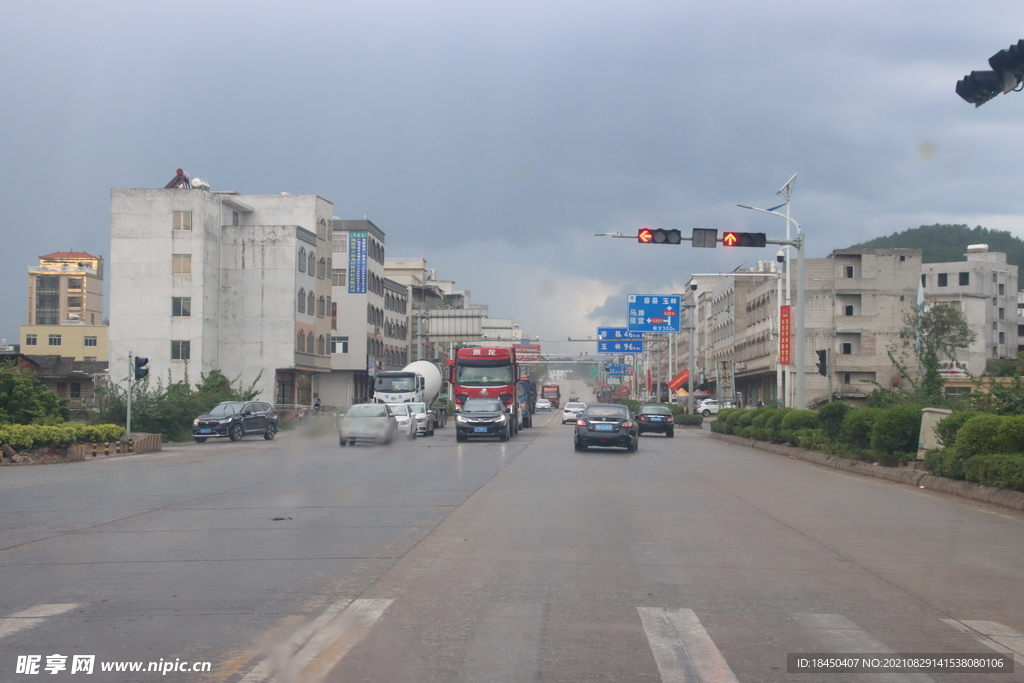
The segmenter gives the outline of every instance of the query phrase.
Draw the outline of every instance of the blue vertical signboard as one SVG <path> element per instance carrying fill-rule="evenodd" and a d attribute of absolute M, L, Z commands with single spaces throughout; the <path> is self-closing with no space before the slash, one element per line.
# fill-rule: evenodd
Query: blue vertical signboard
<path fill-rule="evenodd" d="M 348 293 L 358 294 L 367 292 L 368 241 L 368 232 L 349 232 L 348 262 Z"/>
<path fill-rule="evenodd" d="M 680 297 L 676 295 L 628 295 L 628 309 L 627 320 L 628 330 L 632 332 L 680 332 Z"/>

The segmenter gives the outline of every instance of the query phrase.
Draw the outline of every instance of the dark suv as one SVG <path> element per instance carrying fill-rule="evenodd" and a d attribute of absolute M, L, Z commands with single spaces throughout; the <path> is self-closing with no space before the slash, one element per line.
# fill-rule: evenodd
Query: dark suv
<path fill-rule="evenodd" d="M 664 433 L 668 437 L 674 437 L 674 418 L 671 410 L 667 405 L 655 404 L 644 404 L 637 409 L 636 417 L 639 433 L 652 432 Z"/>
<path fill-rule="evenodd" d="M 227 437 L 236 442 L 246 435 L 261 435 L 267 440 L 273 439 L 278 429 L 278 416 L 273 406 L 265 402 L 251 401 L 227 401 L 219 404 L 207 413 L 195 418 L 191 431 L 196 442 L 202 443 L 211 437 Z"/>

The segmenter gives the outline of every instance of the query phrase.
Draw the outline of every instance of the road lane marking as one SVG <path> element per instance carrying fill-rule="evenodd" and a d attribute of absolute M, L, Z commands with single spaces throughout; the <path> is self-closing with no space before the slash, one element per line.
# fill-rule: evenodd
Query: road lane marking
<path fill-rule="evenodd" d="M 969 635 L 995 651 L 1006 654 L 1014 654 L 1017 663 L 1024 663 L 1024 635 L 1017 631 L 999 622 L 979 620 L 967 620 L 941 619 L 945 623 L 958 630 Z"/>
<path fill-rule="evenodd" d="M 843 615 L 833 614 L 794 614 L 793 616 L 801 626 L 812 632 L 817 641 L 829 652 L 854 653 L 890 653 L 894 652 Z M 857 674 L 859 681 L 874 683 L 932 683 L 933 679 L 925 674 L 913 673 L 890 673 L 868 674 Z"/>
<path fill-rule="evenodd" d="M 637 607 L 650 646 L 660 673 L 663 683 L 738 683 L 737 679 L 692 609 L 680 608 L 663 608 Z"/>
<path fill-rule="evenodd" d="M 45 618 L 67 612 L 80 606 L 79 604 L 66 603 L 62 604 L 39 604 L 25 610 L 10 615 L 0 620 L 0 639 L 26 629 L 31 628 L 43 622 Z"/>
<path fill-rule="evenodd" d="M 358 599 L 350 602 L 345 601 L 333 604 L 311 623 L 298 631 L 279 648 L 250 671 L 239 683 L 319 683 L 357 643 L 363 639 L 393 600 L 387 599 Z"/>

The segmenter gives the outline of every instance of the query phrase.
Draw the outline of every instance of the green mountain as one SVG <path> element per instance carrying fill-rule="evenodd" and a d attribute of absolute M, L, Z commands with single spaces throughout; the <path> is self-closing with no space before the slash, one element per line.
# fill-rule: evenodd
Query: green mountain
<path fill-rule="evenodd" d="M 936 224 L 907 230 L 854 245 L 850 248 L 909 248 L 922 249 L 922 262 L 929 263 L 964 261 L 968 244 L 987 244 L 990 251 L 1006 252 L 1009 265 L 1024 266 L 1024 241 L 1006 231 L 992 230 L 979 226 L 972 229 L 965 225 L 954 225 Z"/>

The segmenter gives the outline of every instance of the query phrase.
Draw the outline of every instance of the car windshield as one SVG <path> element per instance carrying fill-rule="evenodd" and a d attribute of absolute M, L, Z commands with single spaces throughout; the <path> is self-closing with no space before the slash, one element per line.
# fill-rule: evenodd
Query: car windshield
<path fill-rule="evenodd" d="M 407 404 L 409 412 L 415 414 L 419 414 L 426 413 L 426 405 L 423 403 L 410 403 Z"/>
<path fill-rule="evenodd" d="M 397 416 L 409 416 L 409 411 L 408 406 L 405 404 L 389 404 L 391 411 Z"/>
<path fill-rule="evenodd" d="M 567 403 L 564 410 L 582 410 L 586 408 L 586 404 L 580 403 Z"/>
<path fill-rule="evenodd" d="M 374 386 L 374 392 L 407 392 L 415 390 L 415 379 L 413 376 L 393 377 L 388 377 L 377 377 Z"/>
<path fill-rule="evenodd" d="M 240 412 L 245 404 L 244 402 L 226 402 L 218 404 L 208 414 L 213 417 L 228 417 Z"/>
<path fill-rule="evenodd" d="M 669 407 L 660 405 L 647 405 L 639 407 L 638 414 L 659 415 L 671 415 L 672 411 Z"/>
<path fill-rule="evenodd" d="M 624 406 L 610 405 L 600 405 L 594 406 L 592 405 L 586 409 L 584 416 L 589 417 L 603 417 L 628 418 L 628 410 Z"/>
<path fill-rule="evenodd" d="M 512 368 L 509 364 L 501 365 L 490 365 L 480 366 L 459 364 L 457 368 L 457 382 L 461 384 L 473 385 L 480 384 L 507 384 L 512 382 Z"/>
<path fill-rule="evenodd" d="M 502 402 L 498 399 L 486 398 L 478 398 L 474 397 L 466 399 L 463 409 L 464 412 L 499 412 L 503 410 Z"/>
<path fill-rule="evenodd" d="M 348 412 L 346 416 L 349 417 L 387 417 L 387 408 L 383 405 L 367 405 L 361 405 L 353 406 Z"/>

